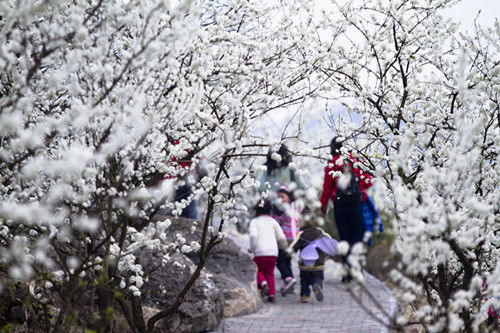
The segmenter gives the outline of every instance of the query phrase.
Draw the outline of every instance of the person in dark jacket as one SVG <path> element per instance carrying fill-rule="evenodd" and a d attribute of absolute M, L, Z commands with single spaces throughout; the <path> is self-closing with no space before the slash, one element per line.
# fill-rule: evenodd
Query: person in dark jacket
<path fill-rule="evenodd" d="M 294 241 L 290 244 L 289 248 L 296 252 L 301 252 L 299 263 L 301 292 L 300 290 L 301 302 L 307 303 L 309 299 L 312 287 L 315 296 L 318 301 L 323 301 L 323 286 L 325 259 L 330 255 L 335 255 L 337 244 L 332 238 L 319 227 L 307 222 L 301 229 Z M 310 250 L 307 256 L 303 254 L 306 250 Z M 323 243 L 328 243 L 324 249 L 321 245 Z"/>
<path fill-rule="evenodd" d="M 321 204 L 321 211 L 326 214 L 328 202 L 332 199 L 334 206 L 334 215 L 339 235 L 340 240 L 347 241 L 351 249 L 354 244 L 363 241 L 363 237 L 365 230 L 363 218 L 363 204 L 367 196 L 366 189 L 372 186 L 371 177 L 368 173 L 362 171 L 359 167 L 359 162 L 354 159 L 350 153 L 347 157 L 341 154 L 342 142 L 339 137 L 334 137 L 330 144 L 332 159 L 325 168 L 325 174 L 324 178 L 323 189 L 320 200 Z M 351 200 L 347 202 L 340 200 L 338 195 L 339 189 L 339 179 L 343 176 L 347 174 L 346 169 L 352 170 L 348 177 L 355 176 L 359 183 L 359 197 Z M 342 279 L 342 282 L 349 282 L 353 279 L 349 273 L 347 276 Z M 342 261 L 347 267 L 347 256 L 342 256 Z"/>
<path fill-rule="evenodd" d="M 205 162 L 202 158 L 193 168 L 192 157 L 192 153 L 186 149 L 185 151 L 186 155 L 181 159 L 174 158 L 171 162 L 171 165 L 186 171 L 185 175 L 177 180 L 175 193 L 174 194 L 174 201 L 177 203 L 188 202 L 187 206 L 183 208 L 179 216 L 196 220 L 199 218 L 197 204 L 196 200 L 193 197 L 193 189 L 195 188 L 194 184 L 200 182 L 204 177 L 208 176 L 208 172 L 206 168 Z M 180 142 L 178 141 L 173 145 L 176 145 Z"/>

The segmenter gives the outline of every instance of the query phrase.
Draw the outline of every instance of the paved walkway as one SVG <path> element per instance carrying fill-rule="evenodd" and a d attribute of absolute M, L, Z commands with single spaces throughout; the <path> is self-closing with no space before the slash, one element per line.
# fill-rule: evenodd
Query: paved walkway
<path fill-rule="evenodd" d="M 347 286 L 341 282 L 338 274 L 339 264 L 330 260 L 326 262 L 324 287 L 324 302 L 319 302 L 312 296 L 307 304 L 300 303 L 299 296 L 300 285 L 296 285 L 296 295 L 288 295 L 284 298 L 278 293 L 275 304 L 265 302 L 263 307 L 256 313 L 237 317 L 225 318 L 214 332 L 333 332 L 388 332 L 387 328 L 381 323 L 367 314 L 363 307 L 358 304 L 353 294 L 359 297 L 363 305 L 373 312 L 382 320 L 387 321 L 387 319 L 366 293 L 354 285 Z M 393 314 L 397 308 L 397 302 L 391 291 L 371 275 L 366 274 L 366 287 L 386 313 Z M 277 270 L 276 270 L 277 291 L 282 283 Z M 299 277 L 296 260 L 293 265 L 295 278 Z M 236 242 L 242 243 L 242 239 Z"/>

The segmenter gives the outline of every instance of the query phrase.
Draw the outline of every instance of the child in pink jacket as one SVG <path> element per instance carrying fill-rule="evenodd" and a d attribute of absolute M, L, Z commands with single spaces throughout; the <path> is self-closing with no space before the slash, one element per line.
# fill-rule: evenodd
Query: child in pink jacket
<path fill-rule="evenodd" d="M 288 244 L 292 243 L 300 230 L 299 217 L 304 208 L 304 203 L 301 199 L 295 200 L 293 191 L 288 190 L 285 186 L 281 186 L 277 192 L 279 203 L 273 207 L 272 217 L 278 222 L 284 233 Z M 293 275 L 290 255 L 285 252 L 285 250 L 279 249 L 277 261 L 277 267 L 280 273 L 284 283 L 283 287 L 281 289 L 281 295 L 285 296 L 290 293 L 294 293 L 294 287 L 297 282 Z"/>

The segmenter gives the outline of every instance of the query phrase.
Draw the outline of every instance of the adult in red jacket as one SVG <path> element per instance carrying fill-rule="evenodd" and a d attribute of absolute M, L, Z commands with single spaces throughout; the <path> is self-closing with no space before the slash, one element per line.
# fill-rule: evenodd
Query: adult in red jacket
<path fill-rule="evenodd" d="M 189 149 L 184 149 L 185 155 L 181 158 L 179 158 L 174 156 L 171 160 L 171 166 L 175 166 L 177 170 L 186 170 L 185 175 L 177 179 L 176 189 L 174 193 L 174 202 L 189 202 L 187 206 L 182 209 L 180 216 L 196 220 L 199 218 L 196 200 L 192 198 L 194 183 L 199 181 L 204 177 L 208 175 L 208 173 L 201 160 L 198 164 L 197 163 L 195 168 L 192 168 L 192 154 Z M 179 141 L 175 141 L 174 146 L 180 143 Z M 167 179 L 172 177 L 170 175 Z"/>
<path fill-rule="evenodd" d="M 363 221 L 362 203 L 366 200 L 366 189 L 372 186 L 371 177 L 369 174 L 364 172 L 357 167 L 359 163 L 352 156 L 345 158 L 341 155 L 340 151 L 342 144 L 338 137 L 334 137 L 330 144 L 332 159 L 325 168 L 325 172 L 322 195 L 320 199 L 321 205 L 321 211 L 326 214 L 327 207 L 329 200 L 332 200 L 334 205 L 334 215 L 339 235 L 340 240 L 347 241 L 351 248 L 355 243 L 362 242 L 365 229 Z M 353 197 L 347 200 L 339 196 L 338 183 L 339 178 L 348 168 L 351 168 L 359 182 L 359 195 Z M 353 278 L 349 275 L 343 278 L 342 282 L 349 282 Z M 347 256 L 343 256 L 342 260 L 345 265 L 347 264 Z"/>

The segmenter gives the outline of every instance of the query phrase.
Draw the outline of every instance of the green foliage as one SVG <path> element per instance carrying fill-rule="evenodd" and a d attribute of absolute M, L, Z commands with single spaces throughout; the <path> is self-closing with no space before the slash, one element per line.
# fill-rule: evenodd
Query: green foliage
<path fill-rule="evenodd" d="M 11 323 L 9 323 L 4 326 L 0 328 L 0 333 L 9 333 L 13 332 L 13 331 L 15 327 L 16 326 Z"/>
<path fill-rule="evenodd" d="M 338 240 L 339 236 L 333 212 L 333 210 L 330 210 L 327 214 L 325 219 L 325 223 L 321 226 L 323 230 L 327 233 L 333 238 Z"/>
<path fill-rule="evenodd" d="M 113 294 L 115 299 L 121 299 L 123 297 L 123 293 L 117 290 L 113 290 Z"/>
<path fill-rule="evenodd" d="M 380 214 L 383 222 L 384 232 L 374 232 L 372 239 L 372 245 L 385 245 L 389 249 L 392 243 L 396 237 L 394 228 L 393 219 L 391 215 L 386 212 L 382 211 Z"/>
<path fill-rule="evenodd" d="M 372 236 L 372 245 L 367 248 L 366 261 L 366 270 L 383 282 L 388 280 L 390 271 L 395 267 L 398 261 L 398 256 L 391 252 L 392 244 L 396 237 L 393 222 L 393 217 L 386 212 L 382 211 L 380 213 L 383 222 L 384 232 L 374 232 Z"/>

